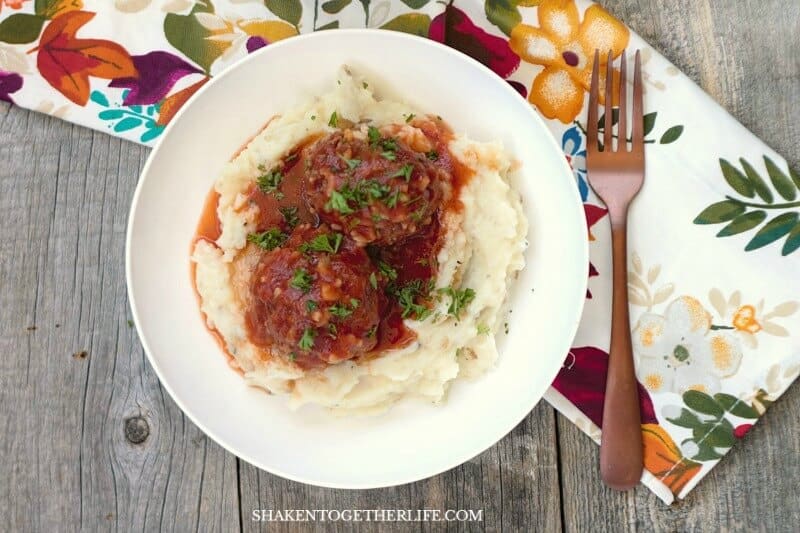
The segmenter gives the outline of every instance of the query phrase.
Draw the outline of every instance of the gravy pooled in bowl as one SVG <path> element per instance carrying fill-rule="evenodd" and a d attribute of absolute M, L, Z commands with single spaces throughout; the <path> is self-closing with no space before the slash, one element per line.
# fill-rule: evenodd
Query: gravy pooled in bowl
<path fill-rule="evenodd" d="M 289 395 L 292 408 L 313 402 L 342 414 L 381 412 L 403 397 L 416 396 L 436 402 L 444 397 L 449 382 L 458 376 L 477 376 L 498 358 L 494 337 L 504 297 L 516 271 L 522 268 L 527 226 L 518 195 L 507 183 L 511 162 L 497 143 L 479 143 L 454 135 L 440 117 L 422 115 L 402 103 L 377 99 L 364 82 L 343 69 L 333 92 L 275 118 L 228 164 L 212 190 L 193 245 L 193 279 L 206 322 L 247 382 L 273 393 Z"/>

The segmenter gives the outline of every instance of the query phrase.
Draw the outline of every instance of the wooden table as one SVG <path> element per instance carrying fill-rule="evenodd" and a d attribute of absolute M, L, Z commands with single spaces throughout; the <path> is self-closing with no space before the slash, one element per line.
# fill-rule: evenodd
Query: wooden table
<path fill-rule="evenodd" d="M 258 470 L 222 449 L 191 424 L 161 387 L 132 328 L 126 296 L 123 259 L 126 217 L 138 174 L 149 152 L 145 148 L 35 113 L 0 104 L 0 211 L 3 228 L 0 285 L 0 530 L 18 531 L 195 529 L 235 531 L 257 529 L 251 518 L 251 509 L 440 508 L 484 509 L 484 522 L 475 528 L 496 531 L 585 531 L 723 529 L 780 531 L 800 528 L 797 485 L 800 480 L 800 386 L 790 390 L 746 438 L 685 501 L 667 508 L 643 486 L 623 495 L 604 488 L 597 475 L 598 448 L 544 401 L 503 441 L 467 463 L 432 479 L 395 488 L 365 491 L 328 490 L 290 482 Z M 800 169 L 800 2 L 793 0 L 606 0 L 604 4 L 686 72 L 746 125 Z M 432 525 L 414 524 L 412 529 L 434 529 Z"/>

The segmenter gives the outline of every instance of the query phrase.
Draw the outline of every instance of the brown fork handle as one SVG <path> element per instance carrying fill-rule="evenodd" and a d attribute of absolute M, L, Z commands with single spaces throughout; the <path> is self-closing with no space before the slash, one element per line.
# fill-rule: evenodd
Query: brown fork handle
<path fill-rule="evenodd" d="M 638 386 L 636 381 L 631 342 L 628 304 L 626 223 L 612 224 L 613 246 L 613 288 L 611 340 L 602 425 L 600 464 L 602 478 L 609 487 L 619 490 L 626 490 L 635 486 L 640 480 L 643 467 L 643 453 Z"/>

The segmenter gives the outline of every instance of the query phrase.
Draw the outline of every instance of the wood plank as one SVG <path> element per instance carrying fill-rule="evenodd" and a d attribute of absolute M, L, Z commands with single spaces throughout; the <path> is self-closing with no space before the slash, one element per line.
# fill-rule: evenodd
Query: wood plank
<path fill-rule="evenodd" d="M 370 491 L 334 491 L 288 482 L 241 463 L 241 485 L 237 487 L 237 460 L 210 441 L 186 419 L 159 386 L 132 329 L 128 328 L 122 256 L 127 208 L 146 149 L 53 119 L 0 104 L 0 213 L 7 226 L 0 248 L 0 347 L 6 355 L 0 363 L 0 416 L 2 463 L 0 467 L 0 517 L 11 530 L 140 529 L 238 529 L 240 511 L 245 529 L 257 529 L 248 517 L 253 508 L 484 508 L 485 523 L 472 529 L 549 531 L 561 529 L 558 462 L 552 409 L 541 404 L 512 434 L 484 454 L 438 477 L 400 487 Z M 800 4 L 776 0 L 727 2 L 676 0 L 608 0 L 603 4 L 631 25 L 761 137 L 798 166 L 800 67 L 795 60 L 800 43 Z M 800 446 L 795 430 L 800 420 L 800 393 L 795 386 L 683 503 L 667 508 L 644 488 L 622 495 L 605 490 L 596 474 L 597 448 L 563 417 L 558 422 L 565 530 L 649 529 L 671 531 L 722 525 L 732 529 L 785 530 L 800 522 L 800 513 L 793 499 Z M 127 436 L 139 440 L 142 426 L 137 416 L 148 422 L 148 438 L 136 445 L 126 438 L 125 421 L 134 417 Z M 407 529 L 440 529 L 433 524 L 413 525 Z M 297 523 L 284 529 L 302 530 Z M 85 350 L 88 357 L 72 357 Z"/>
<path fill-rule="evenodd" d="M 800 3 L 754 0 L 719 2 L 708 0 L 608 0 L 602 3 L 613 13 L 621 18 L 697 82 L 746 126 L 786 157 L 797 168 L 800 164 L 800 154 L 796 149 L 800 141 L 800 109 L 795 105 L 800 99 L 800 64 L 796 60 L 800 42 Z M 795 429 L 800 423 L 800 391 L 796 385 L 767 414 L 743 441 L 739 443 L 684 501 L 667 507 L 643 486 L 627 494 L 613 492 L 603 486 L 596 468 L 600 449 L 563 417 L 557 417 L 562 461 L 562 486 L 565 522 L 567 531 L 618 531 L 622 530 L 685 531 L 720 527 L 726 530 L 790 531 L 798 527 L 800 512 L 795 503 L 800 438 Z"/>
<path fill-rule="evenodd" d="M 397 487 L 362 491 L 350 491 L 319 488 L 291 482 L 264 472 L 246 463 L 241 463 L 241 501 L 244 531 L 268 530 L 289 531 L 303 531 L 303 524 L 251 522 L 252 509 L 465 509 L 483 510 L 484 523 L 450 524 L 403 524 L 402 530 L 491 531 L 561 531 L 558 454 L 554 429 L 554 411 L 543 402 L 500 443 L 468 462 L 445 473 L 426 480 Z M 374 524 L 333 524 L 336 531 L 369 531 L 375 531 Z M 379 527 L 378 531 L 395 531 L 399 524 L 386 524 Z"/>
<path fill-rule="evenodd" d="M 186 419 L 160 387 L 130 324 L 124 279 L 124 238 L 128 209 L 137 177 L 147 153 L 145 148 L 54 119 L 3 105 L 0 115 L 0 219 L 6 221 L 0 261 L 2 305 L 0 309 L 0 346 L 6 355 L 0 364 L 0 426 L 3 430 L 0 494 L 7 526 L 16 531 L 136 529 L 194 529 L 198 524 L 238 530 L 237 460 L 208 439 Z"/>

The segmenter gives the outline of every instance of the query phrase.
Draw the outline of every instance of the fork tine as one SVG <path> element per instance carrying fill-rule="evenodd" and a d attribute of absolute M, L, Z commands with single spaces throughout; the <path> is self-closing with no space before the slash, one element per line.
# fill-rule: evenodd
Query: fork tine
<path fill-rule="evenodd" d="M 613 124 L 612 120 L 613 116 L 613 59 L 612 52 L 608 51 L 605 87 L 605 114 L 604 137 L 604 152 L 613 152 Z"/>
<path fill-rule="evenodd" d="M 589 106 L 587 122 L 587 149 L 589 153 L 598 152 L 598 109 L 597 109 L 599 97 L 599 51 L 596 49 L 594 59 L 590 91 Z"/>
<path fill-rule="evenodd" d="M 626 53 L 624 49 L 621 56 L 620 73 L 619 118 L 618 128 L 617 151 L 628 152 L 627 135 L 627 100 Z"/>
<path fill-rule="evenodd" d="M 642 81 L 640 52 L 637 51 L 635 57 L 634 81 L 633 86 L 633 108 L 632 119 L 633 123 L 632 132 L 632 151 L 643 151 L 644 147 L 643 118 L 643 86 Z"/>

